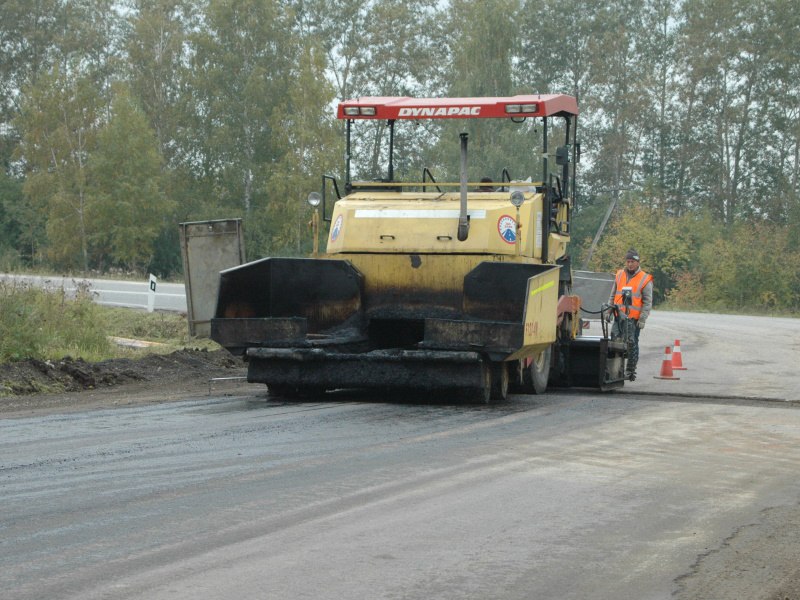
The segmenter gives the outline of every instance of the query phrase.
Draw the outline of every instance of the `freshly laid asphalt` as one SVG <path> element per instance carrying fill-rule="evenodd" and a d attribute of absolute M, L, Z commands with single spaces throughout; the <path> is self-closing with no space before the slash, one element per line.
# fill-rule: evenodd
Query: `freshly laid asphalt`
<path fill-rule="evenodd" d="M 653 311 L 640 335 L 640 358 L 635 381 L 626 383 L 621 393 L 673 394 L 685 396 L 775 400 L 773 401 L 800 401 L 800 319 L 658 311 Z M 686 370 L 672 371 L 677 380 L 657 379 L 663 372 L 666 346 L 671 351 L 679 340 L 681 361 Z M 592 321 L 588 332 L 599 335 L 599 322 Z"/>

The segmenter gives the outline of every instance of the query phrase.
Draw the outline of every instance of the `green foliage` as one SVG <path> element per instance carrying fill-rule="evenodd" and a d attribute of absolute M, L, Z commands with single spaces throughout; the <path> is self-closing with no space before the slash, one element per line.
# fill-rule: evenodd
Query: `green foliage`
<path fill-rule="evenodd" d="M 90 360 L 106 357 L 110 349 L 100 308 L 92 300 L 90 291 L 85 288 L 79 289 L 75 298 L 68 298 L 64 290 L 48 291 L 21 284 L 17 284 L 0 281 L 0 361 L 15 360 L 27 358 L 46 359 L 60 358 L 68 355 L 82 357 Z"/>
<path fill-rule="evenodd" d="M 269 239 L 261 238 L 260 243 L 251 244 L 250 248 L 258 255 L 271 253 L 294 255 L 310 252 L 311 235 L 307 226 L 311 213 L 306 200 L 309 192 L 319 190 L 321 175 L 330 173 L 339 167 L 337 156 L 328 150 L 342 144 L 338 126 L 330 119 L 328 106 L 333 97 L 333 89 L 320 74 L 324 71 L 324 58 L 319 47 L 299 48 L 295 75 L 272 117 L 271 127 L 275 134 L 275 143 L 288 149 L 271 171 L 265 187 L 265 195 L 268 199 L 267 210 L 260 213 L 261 223 L 254 221 L 247 227 L 252 240 L 259 231 L 270 231 Z"/>
<path fill-rule="evenodd" d="M 512 62 L 517 35 L 517 24 L 516 17 L 520 11 L 520 0 L 497 0 L 493 2 L 470 0 L 452 0 L 449 15 L 448 31 L 451 35 L 450 39 L 451 72 L 449 78 L 449 96 L 508 96 L 512 90 Z"/>
<path fill-rule="evenodd" d="M 196 127 L 204 159 L 202 176 L 213 189 L 218 205 L 239 216 L 268 203 L 262 192 L 274 162 L 287 150 L 276 145 L 271 120 L 276 106 L 280 104 L 290 83 L 297 49 L 291 34 L 293 13 L 285 3 L 277 0 L 210 0 L 205 12 L 205 25 L 192 39 L 195 49 L 190 82 L 194 102 L 190 122 Z"/>
<path fill-rule="evenodd" d="M 739 225 L 701 249 L 699 263 L 695 270 L 699 277 L 703 292 L 702 302 L 706 306 L 758 312 L 780 310 L 797 311 L 800 307 L 800 249 L 790 243 L 787 229 L 766 223 Z"/>
<path fill-rule="evenodd" d="M 190 76 L 188 65 L 189 55 L 189 32 L 198 25 L 200 6 L 195 0 L 135 0 L 134 4 L 138 10 L 131 13 L 129 22 L 130 32 L 124 43 L 128 58 L 124 65 L 124 79 L 130 87 L 132 97 L 136 99 L 144 112 L 156 137 L 160 153 L 165 163 L 175 169 L 181 163 L 180 150 L 191 137 L 191 130 L 186 127 L 191 105 L 185 94 L 186 83 Z"/>
<path fill-rule="evenodd" d="M 709 309 L 757 312 L 784 311 L 797 312 L 800 308 L 800 249 L 792 241 L 789 228 L 763 222 L 754 224 L 746 223 L 727 229 L 708 216 L 668 217 L 659 212 L 639 205 L 628 208 L 611 223 L 609 232 L 602 240 L 590 266 L 596 270 L 613 271 L 622 267 L 625 251 L 634 246 L 642 257 L 642 268 L 654 276 L 654 298 L 656 302 L 667 301 L 670 306 L 691 310 Z"/>
<path fill-rule="evenodd" d="M 89 165 L 90 182 L 88 192 L 92 202 L 89 211 L 90 235 L 90 251 L 94 265 L 107 256 L 112 257 L 111 265 L 134 271 L 141 270 L 149 264 L 154 252 L 154 244 L 174 208 L 174 203 L 163 197 L 161 190 L 161 162 L 156 139 L 144 115 L 134 104 L 126 88 L 119 86 L 112 105 L 110 121 L 98 132 L 97 144 Z"/>
<path fill-rule="evenodd" d="M 593 270 L 608 271 L 612 272 L 624 267 L 624 257 L 627 250 L 632 247 L 640 252 L 642 268 L 654 276 L 654 302 L 662 300 L 672 287 L 680 273 L 688 269 L 694 260 L 694 230 L 690 225 L 691 217 L 673 218 L 641 205 L 628 206 L 624 201 L 616 210 L 618 216 L 612 219 L 604 236 L 588 267 Z"/>
<path fill-rule="evenodd" d="M 183 268 L 182 254 L 174 249 L 180 248 L 179 231 L 177 227 L 171 226 L 174 223 L 169 223 L 170 226 L 163 227 L 159 233 L 159 236 L 153 241 L 153 257 L 148 267 L 148 271 L 162 278 L 182 274 Z M 185 219 L 181 219 L 180 222 L 185 222 Z"/>
<path fill-rule="evenodd" d="M 40 80 L 30 91 L 18 124 L 26 132 L 20 148 L 31 168 L 24 185 L 25 194 L 35 214 L 46 215 L 47 254 L 56 267 L 71 269 L 122 267 L 128 269 L 143 269 L 152 258 L 155 243 L 175 205 L 161 195 L 161 161 L 156 140 L 145 117 L 135 106 L 126 87 L 118 85 L 105 124 L 98 123 L 102 100 L 87 78 L 72 79 L 56 71 Z"/>
<path fill-rule="evenodd" d="M 24 218 L 19 209 L 22 204 L 22 182 L 8 177 L 5 173 L 0 172 L 0 256 L 7 256 L 18 253 L 16 249 L 23 245 L 22 240 L 25 227 Z M 0 263 L 0 270 L 8 269 Z"/>
<path fill-rule="evenodd" d="M 87 270 L 89 265 L 87 208 L 90 201 L 88 194 L 88 157 L 95 147 L 97 118 L 101 100 L 91 79 L 87 77 L 75 77 L 55 69 L 47 74 L 43 74 L 35 85 L 28 89 L 26 99 L 17 121 L 19 127 L 24 133 L 19 150 L 31 168 L 23 188 L 35 210 L 45 216 L 49 258 L 58 266 Z"/>
<path fill-rule="evenodd" d="M 0 124 L 5 123 L 12 119 L 18 110 L 15 100 L 17 92 L 35 79 L 39 73 L 48 69 L 52 58 L 52 48 L 58 44 L 59 37 L 65 34 L 66 24 L 58 20 L 60 0 L 39 0 L 33 3 L 28 0 L 3 0 L 0 4 L 0 40 L 2 40 L 2 52 L 0 52 Z"/>

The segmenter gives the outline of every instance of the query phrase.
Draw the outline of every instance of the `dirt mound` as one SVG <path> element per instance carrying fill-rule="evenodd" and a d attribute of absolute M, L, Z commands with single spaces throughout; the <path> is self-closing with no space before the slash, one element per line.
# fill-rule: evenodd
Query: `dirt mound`
<path fill-rule="evenodd" d="M 58 361 L 25 360 L 0 364 L 0 397 L 17 396 L 36 394 L 53 394 L 112 387 L 133 382 L 162 382 L 167 385 L 182 381 L 205 379 L 222 375 L 230 375 L 232 370 L 243 370 L 242 362 L 223 350 L 214 351 L 185 349 L 164 355 L 150 354 L 137 359 L 116 359 L 93 363 L 67 357 Z"/>

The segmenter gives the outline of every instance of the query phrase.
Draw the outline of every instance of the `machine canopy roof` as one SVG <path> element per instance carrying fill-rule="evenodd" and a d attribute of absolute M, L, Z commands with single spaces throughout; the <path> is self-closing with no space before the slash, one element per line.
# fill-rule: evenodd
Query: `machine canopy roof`
<path fill-rule="evenodd" d="M 453 118 L 509 118 L 563 116 L 578 115 L 577 103 L 574 97 L 560 94 L 543 95 L 536 94 L 505 97 L 435 98 L 385 97 L 363 97 L 344 101 L 339 104 L 337 112 L 337 119 L 358 119 L 407 120 Z"/>

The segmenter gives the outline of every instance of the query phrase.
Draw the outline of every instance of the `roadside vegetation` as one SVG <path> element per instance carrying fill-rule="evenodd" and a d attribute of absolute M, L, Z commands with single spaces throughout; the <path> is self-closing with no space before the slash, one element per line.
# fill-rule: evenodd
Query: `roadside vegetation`
<path fill-rule="evenodd" d="M 25 359 L 56 360 L 69 356 L 91 362 L 114 358 L 130 357 L 153 352 L 166 353 L 187 346 L 214 349 L 219 347 L 209 340 L 198 340 L 189 337 L 186 317 L 182 314 L 158 312 L 150 313 L 129 309 L 103 307 L 93 302 L 90 288 L 81 288 L 73 298 L 67 295 L 63 289 L 45 290 L 22 284 L 0 281 L 0 363 Z M 119 338 L 130 339 L 156 343 L 145 348 L 133 348 L 120 342 Z"/>
<path fill-rule="evenodd" d="M 645 206 L 630 206 L 607 228 L 604 243 L 600 245 L 589 266 L 591 270 L 612 271 L 623 267 L 622 258 L 633 239 L 642 259 L 642 268 L 654 276 L 654 302 L 658 309 L 778 316 L 800 316 L 800 227 L 764 222 L 744 222 L 728 227 L 718 222 L 709 214 L 703 216 L 691 215 L 671 216 Z"/>

